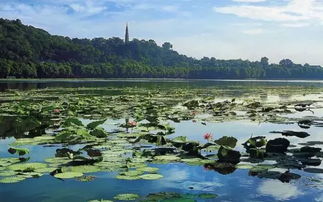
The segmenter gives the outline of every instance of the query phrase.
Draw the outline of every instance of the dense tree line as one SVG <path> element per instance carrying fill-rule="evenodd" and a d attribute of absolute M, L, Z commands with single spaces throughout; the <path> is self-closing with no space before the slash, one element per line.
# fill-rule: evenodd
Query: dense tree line
<path fill-rule="evenodd" d="M 0 19 L 0 78 L 12 77 L 23 78 L 83 78 L 87 77 L 114 78 L 143 77 L 178 78 L 206 78 L 211 79 L 215 78 L 238 79 L 250 78 L 265 79 L 323 79 L 323 67 L 317 66 L 295 64 L 289 59 L 282 59 L 279 64 L 268 64 L 268 58 L 264 57 L 259 61 L 237 60 L 221 60 L 205 57 L 199 60 L 179 54 L 172 49 L 172 44 L 165 42 L 162 46 L 158 46 L 153 40 L 142 40 L 134 39 L 126 44 L 122 39 L 116 37 L 107 39 L 102 38 L 86 39 L 80 39 L 51 35 L 43 30 L 24 25 L 18 20 L 13 20 Z"/>

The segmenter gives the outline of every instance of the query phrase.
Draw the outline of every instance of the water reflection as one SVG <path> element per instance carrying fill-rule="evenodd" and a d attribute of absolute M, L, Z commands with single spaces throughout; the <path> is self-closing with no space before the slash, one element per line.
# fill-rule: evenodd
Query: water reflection
<path fill-rule="evenodd" d="M 267 195 L 272 197 L 276 199 L 277 200 L 284 200 L 296 198 L 305 193 L 299 190 L 299 189 L 296 185 L 287 183 L 283 183 L 279 181 L 275 180 L 267 180 L 263 182 L 262 182 L 258 188 L 257 189 L 258 193 L 262 194 L 263 195 Z"/>

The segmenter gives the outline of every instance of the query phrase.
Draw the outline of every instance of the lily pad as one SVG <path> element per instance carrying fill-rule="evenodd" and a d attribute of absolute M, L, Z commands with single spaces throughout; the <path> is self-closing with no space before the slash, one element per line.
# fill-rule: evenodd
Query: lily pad
<path fill-rule="evenodd" d="M 26 178 L 19 176 L 15 176 L 11 177 L 7 177 L 0 179 L 0 183 L 7 183 L 7 184 L 11 183 L 15 183 L 20 182 L 26 179 Z"/>
<path fill-rule="evenodd" d="M 19 164 L 15 164 L 8 166 L 8 169 L 18 171 L 29 172 L 37 170 L 35 169 L 47 168 L 47 164 L 41 163 L 17 163 Z"/>
<path fill-rule="evenodd" d="M 160 168 L 152 167 L 141 167 L 136 169 L 139 171 L 153 173 L 157 172 L 159 169 Z"/>
<path fill-rule="evenodd" d="M 138 199 L 139 197 L 139 195 L 137 194 L 128 193 L 126 194 L 119 194 L 114 197 L 114 199 L 119 200 L 129 200 L 129 201 Z"/>
<path fill-rule="evenodd" d="M 57 178 L 66 179 L 70 178 L 74 178 L 83 176 L 83 173 L 77 172 L 67 172 L 63 173 L 60 173 L 53 175 Z"/>
<path fill-rule="evenodd" d="M 143 174 L 145 175 L 141 175 L 140 178 L 146 180 L 157 180 L 163 178 L 163 176 L 159 174 Z"/>
<path fill-rule="evenodd" d="M 64 174 L 64 172 L 68 172 L 85 173 L 89 173 L 98 172 L 102 170 L 99 167 L 90 165 L 82 165 L 80 166 L 76 166 L 62 167 L 61 169 Z"/>
<path fill-rule="evenodd" d="M 232 148 L 234 148 L 236 146 L 237 140 L 237 139 L 233 137 L 224 136 L 219 139 L 214 141 L 216 144 L 223 146 L 226 146 Z"/>

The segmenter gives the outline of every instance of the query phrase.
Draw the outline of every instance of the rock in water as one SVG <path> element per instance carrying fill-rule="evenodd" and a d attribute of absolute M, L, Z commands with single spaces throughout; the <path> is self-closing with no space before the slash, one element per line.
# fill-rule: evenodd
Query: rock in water
<path fill-rule="evenodd" d="M 287 139 L 283 138 L 279 138 L 272 140 L 268 141 L 268 142 L 266 146 L 266 152 L 273 153 L 284 153 L 288 150 L 287 149 L 290 144 L 290 143 Z"/>

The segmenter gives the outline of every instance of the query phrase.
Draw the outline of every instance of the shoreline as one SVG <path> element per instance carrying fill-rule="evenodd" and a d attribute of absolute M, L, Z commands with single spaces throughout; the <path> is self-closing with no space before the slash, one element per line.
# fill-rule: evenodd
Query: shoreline
<path fill-rule="evenodd" d="M 200 82 L 204 81 L 213 82 L 253 82 L 257 83 L 259 82 L 282 83 L 323 83 L 323 80 L 298 79 L 194 79 L 172 78 L 36 78 L 38 79 L 32 78 L 20 78 L 16 79 L 8 78 L 10 79 L 2 78 L 0 82 L 52 82 Z"/>

